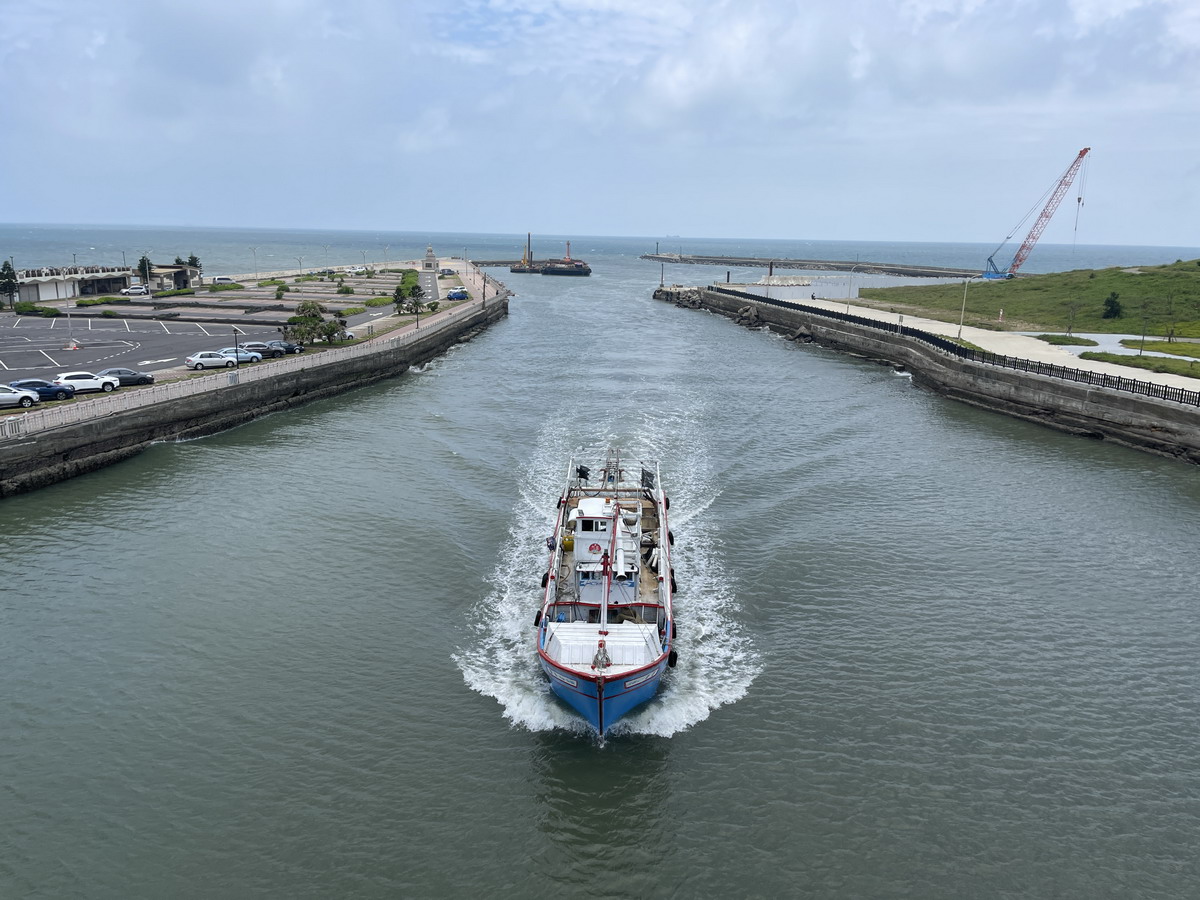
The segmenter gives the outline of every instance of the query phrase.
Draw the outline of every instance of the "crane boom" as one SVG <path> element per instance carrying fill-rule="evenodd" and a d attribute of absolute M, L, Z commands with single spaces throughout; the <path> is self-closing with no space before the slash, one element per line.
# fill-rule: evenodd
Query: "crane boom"
<path fill-rule="evenodd" d="M 1054 187 L 1050 197 L 1014 257 L 1006 272 L 1001 273 L 990 256 L 988 260 L 988 271 L 984 273 L 985 277 L 998 278 L 1012 277 L 1025 261 L 1035 245 L 1069 189 L 1090 149 L 1086 147 L 1081 150 Z"/>

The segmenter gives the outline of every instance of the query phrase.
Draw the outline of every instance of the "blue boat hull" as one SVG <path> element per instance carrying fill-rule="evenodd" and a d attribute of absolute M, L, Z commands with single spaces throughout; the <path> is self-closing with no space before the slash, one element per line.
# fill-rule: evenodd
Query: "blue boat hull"
<path fill-rule="evenodd" d="M 653 698 L 658 691 L 662 676 L 668 665 L 666 655 L 651 666 L 625 676 L 609 676 L 601 682 L 555 666 L 542 657 L 541 665 L 549 680 L 554 693 L 574 709 L 601 735 L 627 714 Z"/>

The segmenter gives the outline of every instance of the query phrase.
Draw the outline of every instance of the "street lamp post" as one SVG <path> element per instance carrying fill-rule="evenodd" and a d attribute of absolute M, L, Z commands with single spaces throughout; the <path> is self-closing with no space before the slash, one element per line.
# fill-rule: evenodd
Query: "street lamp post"
<path fill-rule="evenodd" d="M 327 270 L 329 268 L 328 259 L 328 253 L 330 245 L 327 244 L 323 245 L 324 257 L 324 266 Z"/>
<path fill-rule="evenodd" d="M 958 327 L 957 337 L 960 341 L 962 337 L 963 324 L 965 317 L 965 308 L 967 296 L 967 289 L 970 282 L 982 276 L 976 275 L 964 280 L 964 287 L 962 305 L 960 311 L 960 319 Z"/>
<path fill-rule="evenodd" d="M 390 244 L 384 244 L 384 256 L 383 265 L 386 265 L 388 262 L 388 256 L 390 252 Z"/>
<path fill-rule="evenodd" d="M 252 252 L 254 261 L 255 279 L 256 283 L 259 279 L 259 272 L 257 264 L 257 246 L 250 246 L 249 248 Z"/>
<path fill-rule="evenodd" d="M 237 326 L 233 325 L 233 335 L 235 339 L 235 352 L 234 356 L 235 362 L 235 369 L 240 370 L 240 357 L 239 334 Z"/>
<path fill-rule="evenodd" d="M 847 296 L 846 313 L 849 314 L 850 310 L 851 302 L 850 302 L 854 295 L 853 292 L 853 274 L 860 264 L 856 263 L 850 271 L 849 275 L 848 292 Z"/>
<path fill-rule="evenodd" d="M 366 257 L 367 255 L 367 251 L 364 249 L 360 251 L 362 255 L 363 259 L 363 266 L 365 270 L 367 263 Z"/>
<path fill-rule="evenodd" d="M 297 259 L 300 270 L 299 274 L 302 276 L 304 274 L 303 269 L 303 256 L 299 256 L 295 258 Z"/>

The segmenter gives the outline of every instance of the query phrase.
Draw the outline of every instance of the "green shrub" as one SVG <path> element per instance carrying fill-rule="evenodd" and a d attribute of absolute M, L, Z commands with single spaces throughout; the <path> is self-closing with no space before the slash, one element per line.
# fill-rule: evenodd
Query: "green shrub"
<path fill-rule="evenodd" d="M 350 307 L 340 311 L 340 315 L 343 317 L 348 317 L 360 314 L 366 312 L 366 307 Z"/>
<path fill-rule="evenodd" d="M 371 307 L 371 308 L 391 305 L 393 301 L 392 297 L 384 295 L 386 296 L 374 297 L 366 300 L 365 303 L 366 307 Z"/>
<path fill-rule="evenodd" d="M 276 279 L 266 279 L 258 282 L 258 286 L 262 287 L 265 286 L 277 286 L 286 284 L 282 280 Z"/>
<path fill-rule="evenodd" d="M 100 316 L 107 318 L 119 318 L 120 314 L 117 310 L 108 309 L 101 311 Z"/>
<path fill-rule="evenodd" d="M 337 288 L 336 293 L 338 294 L 347 295 L 354 294 L 355 292 L 354 288 L 346 285 L 342 285 Z"/>
<path fill-rule="evenodd" d="M 231 283 L 227 284 L 210 284 L 207 289 L 211 292 L 235 290 L 245 290 L 244 286 L 238 283 Z"/>
<path fill-rule="evenodd" d="M 128 303 L 132 302 L 132 298 L 123 296 L 119 297 L 115 296 L 103 296 L 99 297 L 78 299 L 76 305 L 80 307 L 87 307 L 104 304 L 111 304 Z"/>
<path fill-rule="evenodd" d="M 28 301 L 22 301 L 14 304 L 14 312 L 20 315 L 38 316 L 50 318 L 62 315 L 58 309 L 47 307 L 42 307 Z"/>
<path fill-rule="evenodd" d="M 185 295 L 195 295 L 195 289 L 191 288 L 183 288 L 157 292 L 153 293 L 153 298 L 158 298 Z"/>

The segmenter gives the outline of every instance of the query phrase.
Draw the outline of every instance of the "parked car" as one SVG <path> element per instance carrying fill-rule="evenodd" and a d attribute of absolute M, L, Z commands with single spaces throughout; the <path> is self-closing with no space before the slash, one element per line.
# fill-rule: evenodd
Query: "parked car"
<path fill-rule="evenodd" d="M 219 276 L 211 276 L 209 283 L 214 285 L 219 284 L 232 284 L 236 283 L 232 277 L 228 276 Z"/>
<path fill-rule="evenodd" d="M 133 385 L 146 385 L 151 384 L 155 381 L 153 373 L 141 372 L 126 368 L 108 368 L 96 373 L 101 376 L 110 376 L 118 378 L 120 386 Z"/>
<path fill-rule="evenodd" d="M 304 345 L 282 340 L 273 340 L 266 342 L 270 347 L 281 349 L 285 353 L 293 353 L 298 354 L 304 352 Z"/>
<path fill-rule="evenodd" d="M 19 389 L 4 385 L 0 385 L 0 407 L 21 407 L 28 408 L 39 402 L 41 398 L 35 391 Z"/>
<path fill-rule="evenodd" d="M 465 290 L 460 288 L 458 289 L 454 289 L 448 292 L 447 299 L 452 300 L 464 300 L 469 299 L 469 293 Z"/>
<path fill-rule="evenodd" d="M 93 391 L 99 391 L 110 392 L 118 388 L 120 383 L 117 377 L 111 376 L 101 376 L 87 371 L 75 371 L 57 375 L 54 380 L 55 384 L 72 386 L 76 392 Z"/>
<path fill-rule="evenodd" d="M 62 385 L 38 379 L 26 379 L 18 381 L 10 382 L 10 386 L 20 390 L 33 391 L 37 393 L 41 399 L 50 400 L 63 400 L 73 397 L 76 389 L 70 385 L 62 384 Z"/>
<path fill-rule="evenodd" d="M 210 367 L 233 367 L 238 363 L 231 357 L 215 351 L 202 351 L 185 358 L 185 366 L 198 370 Z"/>
<path fill-rule="evenodd" d="M 246 350 L 239 346 L 238 348 L 233 347 L 223 348 L 218 352 L 227 357 L 234 360 L 238 363 L 248 363 L 261 361 L 262 355 L 256 352 Z"/>
<path fill-rule="evenodd" d="M 253 353 L 258 353 L 261 358 L 277 358 L 283 356 L 286 351 L 281 348 L 273 347 L 269 343 L 259 342 L 244 342 L 239 345 L 240 349 Z"/>
<path fill-rule="evenodd" d="M 143 296 L 151 294 L 149 290 L 145 285 L 134 285 L 120 290 L 119 294 L 126 296 L 133 296 L 138 295 Z"/>

